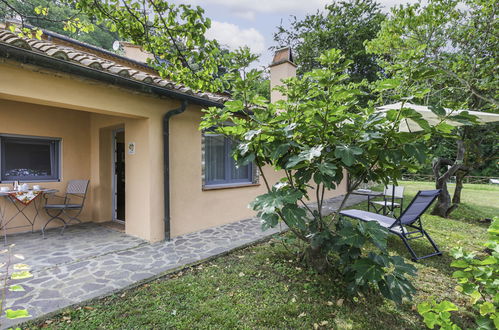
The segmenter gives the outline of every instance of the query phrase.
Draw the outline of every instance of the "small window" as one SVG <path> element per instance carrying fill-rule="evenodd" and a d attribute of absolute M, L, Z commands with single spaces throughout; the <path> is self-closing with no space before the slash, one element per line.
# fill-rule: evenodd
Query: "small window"
<path fill-rule="evenodd" d="M 252 163 L 244 166 L 236 166 L 235 162 L 231 155 L 232 145 L 230 140 L 221 135 L 205 133 L 205 185 L 209 186 L 253 183 L 253 174 Z"/>
<path fill-rule="evenodd" d="M 43 138 L 12 136 L 0 136 L 0 180 L 4 182 L 7 181 L 56 181 L 60 180 L 60 140 Z"/>

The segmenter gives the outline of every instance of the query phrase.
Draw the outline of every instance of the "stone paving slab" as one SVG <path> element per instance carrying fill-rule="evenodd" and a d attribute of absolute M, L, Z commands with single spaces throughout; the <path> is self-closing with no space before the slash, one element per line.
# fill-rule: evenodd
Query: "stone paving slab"
<path fill-rule="evenodd" d="M 9 243 L 15 243 L 14 253 L 21 253 L 26 256 L 25 262 L 32 267 L 33 278 L 19 281 L 12 281 L 23 285 L 25 292 L 7 292 L 6 308 L 27 308 L 33 317 L 38 317 L 87 300 L 108 295 L 114 292 L 131 286 L 137 282 L 157 277 L 169 271 L 222 254 L 265 238 L 285 230 L 284 226 L 262 231 L 260 220 L 255 218 L 236 222 L 176 237 L 170 241 L 150 244 L 140 239 L 90 223 L 68 227 L 63 237 L 58 230 L 49 230 L 45 241 L 36 233 L 9 236 Z M 342 200 L 338 197 L 330 200 L 324 205 L 325 209 L 331 211 L 339 205 Z M 28 319 L 8 320 L 1 318 L 1 328 L 7 328 Z M 349 199 L 348 204 L 352 205 L 363 201 L 363 196 L 356 196 Z"/>
<path fill-rule="evenodd" d="M 22 262 L 31 266 L 32 271 L 53 267 L 58 265 L 72 263 L 79 260 L 91 258 L 113 252 L 130 249 L 147 243 L 147 241 L 110 229 L 91 223 L 69 226 L 62 236 L 59 229 L 50 229 L 46 231 L 46 239 L 43 239 L 41 232 L 27 233 L 8 235 L 7 244 L 15 244 L 14 252 L 22 254 L 26 259 Z"/>

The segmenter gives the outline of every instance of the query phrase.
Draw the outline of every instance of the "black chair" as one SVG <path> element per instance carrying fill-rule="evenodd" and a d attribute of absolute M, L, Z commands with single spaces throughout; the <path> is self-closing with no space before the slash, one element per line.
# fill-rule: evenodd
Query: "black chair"
<path fill-rule="evenodd" d="M 55 219 L 62 221 L 64 225 L 61 231 L 61 235 L 63 233 L 68 223 L 74 220 L 81 224 L 81 220 L 77 218 L 81 213 L 84 206 L 89 183 L 89 180 L 72 180 L 68 182 L 65 195 L 61 196 L 54 195 L 51 197 L 57 197 L 65 200 L 62 204 L 50 204 L 47 202 L 44 207 L 47 214 L 51 217 L 42 228 L 42 233 L 44 237 L 46 226 Z M 68 218 L 67 222 L 62 216 L 64 216 Z"/>
<path fill-rule="evenodd" d="M 416 261 L 422 259 L 437 255 L 442 255 L 436 244 L 429 235 L 423 228 L 421 216 L 430 206 L 439 195 L 441 191 L 439 188 L 438 190 L 419 191 L 409 205 L 399 217 L 395 219 L 381 214 L 354 209 L 341 211 L 340 215 L 363 221 L 376 221 L 382 226 L 388 229 L 390 233 L 395 234 L 401 238 L 412 256 L 412 260 Z M 409 240 L 420 238 L 426 237 L 434 248 L 435 252 L 418 258 L 415 252 L 409 244 Z"/>

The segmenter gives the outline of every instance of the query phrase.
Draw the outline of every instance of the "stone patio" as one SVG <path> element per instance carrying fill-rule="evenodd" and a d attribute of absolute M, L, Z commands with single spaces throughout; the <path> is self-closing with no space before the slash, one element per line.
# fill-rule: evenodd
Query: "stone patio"
<path fill-rule="evenodd" d="M 57 310 L 95 298 L 105 296 L 141 281 L 158 277 L 167 272 L 219 255 L 255 242 L 285 230 L 284 226 L 262 232 L 259 219 L 249 219 L 176 237 L 172 240 L 151 244 L 142 240 L 96 224 L 90 223 L 68 227 L 62 237 L 57 229 L 46 231 L 47 239 L 43 239 L 40 233 L 31 233 L 8 236 L 8 244 L 14 243 L 13 253 L 23 254 L 26 259 L 22 262 L 30 265 L 34 278 L 10 282 L 12 284 L 20 283 L 27 290 L 23 292 L 7 292 L 6 307 L 15 309 L 26 308 L 33 317 L 39 317 Z M 332 198 L 323 207 L 327 213 L 335 209 L 340 202 L 340 198 Z M 8 320 L 2 317 L 1 328 L 7 328 L 28 319 Z M 364 198 L 360 196 L 352 196 L 347 203 L 351 205 L 361 202 Z"/>

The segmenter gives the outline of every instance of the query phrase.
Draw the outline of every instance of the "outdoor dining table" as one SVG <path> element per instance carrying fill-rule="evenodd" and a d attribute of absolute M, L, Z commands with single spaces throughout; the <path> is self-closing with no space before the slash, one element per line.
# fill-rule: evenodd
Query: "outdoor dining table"
<path fill-rule="evenodd" d="M 366 196 L 367 196 L 367 203 L 368 201 L 367 209 L 368 213 L 370 210 L 370 200 L 371 198 L 383 196 L 383 192 L 378 191 L 374 191 L 367 189 L 359 189 L 358 190 L 354 190 L 351 194 Z"/>
<path fill-rule="evenodd" d="M 9 191 L 0 191 L 0 230 L 3 230 L 5 245 L 7 242 L 7 229 L 31 227 L 31 231 L 34 232 L 34 225 L 39 213 L 41 201 L 43 195 L 57 193 L 58 189 L 51 189 L 41 188 L 43 189 L 35 190 L 17 191 L 13 190 Z M 18 215 L 22 215 L 28 224 L 17 226 L 7 228 L 8 224 L 15 219 Z M 11 204 L 15 207 L 15 211 L 13 215 L 6 216 L 6 209 L 9 204 Z M 31 204 L 35 214 L 31 217 L 25 213 Z"/>

